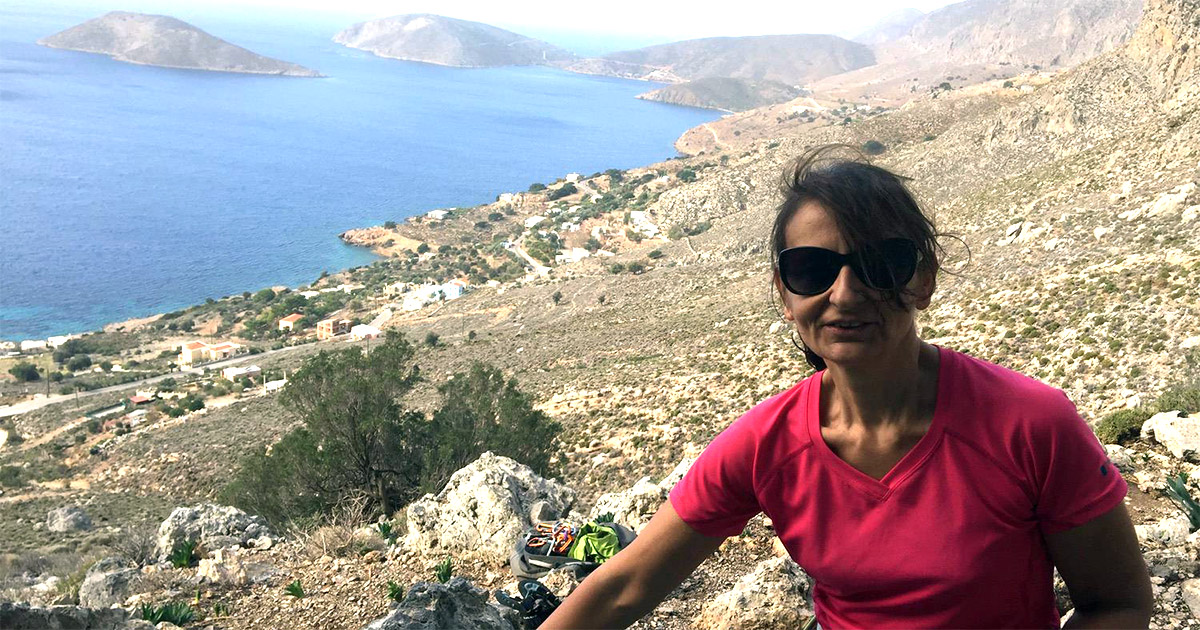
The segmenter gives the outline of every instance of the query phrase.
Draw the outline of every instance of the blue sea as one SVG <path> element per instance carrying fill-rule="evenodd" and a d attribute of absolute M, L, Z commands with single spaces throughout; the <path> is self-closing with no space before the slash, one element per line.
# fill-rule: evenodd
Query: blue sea
<path fill-rule="evenodd" d="M 105 56 L 42 48 L 35 41 L 105 12 L 92 8 L 34 2 L 0 2 L 0 338 L 13 340 L 93 330 L 109 322 L 171 310 L 221 296 L 274 285 L 295 286 L 313 281 L 319 274 L 371 262 L 372 254 L 340 243 L 338 233 L 443 207 L 470 206 L 565 175 L 644 165 L 674 155 L 673 142 L 684 130 L 715 118 L 713 112 L 640 101 L 633 96 L 657 86 L 648 83 L 578 75 L 544 68 L 457 69 L 380 58 L 332 43 L 332 35 L 348 24 L 294 15 L 282 20 L 247 14 L 174 14 L 215 35 L 262 54 L 314 68 L 329 78 L 307 79 L 173 70 L 120 63 Z"/>

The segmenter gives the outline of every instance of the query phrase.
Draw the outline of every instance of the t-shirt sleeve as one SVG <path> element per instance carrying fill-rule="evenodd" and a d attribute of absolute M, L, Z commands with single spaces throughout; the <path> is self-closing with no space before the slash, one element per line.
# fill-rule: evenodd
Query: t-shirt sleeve
<path fill-rule="evenodd" d="M 761 511 L 753 485 L 753 466 L 756 450 L 756 441 L 753 429 L 754 410 L 734 423 L 714 439 L 670 492 L 669 499 L 677 514 L 696 531 L 707 536 L 726 537 L 741 533 L 749 520 Z"/>
<path fill-rule="evenodd" d="M 1046 405 L 1031 433 L 1036 501 L 1035 513 L 1043 534 L 1051 534 L 1080 526 L 1116 507 L 1126 495 L 1127 485 L 1093 432 L 1064 393 L 1058 391 L 1061 398 Z"/>

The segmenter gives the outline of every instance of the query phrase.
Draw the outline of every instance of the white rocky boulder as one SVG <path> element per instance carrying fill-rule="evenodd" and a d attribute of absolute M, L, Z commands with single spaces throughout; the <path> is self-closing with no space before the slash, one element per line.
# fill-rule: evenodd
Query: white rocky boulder
<path fill-rule="evenodd" d="M 408 531 L 405 541 L 407 547 L 414 550 L 440 549 L 448 551 L 475 551 L 507 558 L 515 542 L 531 525 L 531 515 L 536 511 L 539 517 L 552 516 L 557 519 L 567 515 L 575 500 L 574 491 L 559 482 L 540 477 L 532 469 L 509 458 L 485 452 L 474 462 L 454 473 L 438 495 L 428 494 L 409 505 L 406 511 Z"/>
<path fill-rule="evenodd" d="M 152 627 L 147 622 L 130 620 L 127 612 L 119 608 L 93 609 L 77 606 L 64 606 L 36 607 L 18 603 L 0 602 L 0 628 L 7 630 L 42 630 L 76 628 L 92 630 L 131 630 Z"/>
<path fill-rule="evenodd" d="M 622 491 L 600 495 L 589 516 L 594 519 L 603 514 L 611 513 L 615 522 L 639 532 L 666 500 L 672 488 L 684 475 L 695 459 L 689 458 L 682 461 L 665 477 L 657 483 L 652 482 L 650 477 L 645 477 L 636 482 L 632 487 Z"/>
<path fill-rule="evenodd" d="M 778 557 L 763 561 L 752 571 L 743 577 L 728 591 L 717 596 L 704 606 L 693 626 L 705 630 L 789 630 L 801 627 L 807 617 L 813 614 L 809 603 L 811 584 L 807 576 L 791 558 Z"/>
<path fill-rule="evenodd" d="M 1136 525 L 1135 529 L 1140 542 L 1157 542 L 1167 546 L 1183 545 L 1187 541 L 1190 531 L 1190 520 L 1185 516 L 1181 514 L 1162 519 L 1156 522 L 1142 525 Z"/>
<path fill-rule="evenodd" d="M 49 532 L 64 533 L 89 530 L 93 527 L 89 516 L 80 508 L 76 506 L 65 506 L 47 512 L 46 527 Z"/>
<path fill-rule="evenodd" d="M 80 605 L 89 608 L 107 608 L 115 604 L 122 604 L 128 597 L 141 576 L 141 572 L 129 562 L 121 558 L 109 557 L 98 561 L 88 569 L 80 586 L 78 596 Z"/>
<path fill-rule="evenodd" d="M 185 541 L 197 542 L 199 547 L 208 552 L 225 547 L 259 545 L 262 537 L 273 537 L 272 532 L 263 517 L 248 514 L 234 507 L 211 504 L 201 504 L 196 506 L 175 508 L 167 519 L 160 524 L 156 545 L 156 550 L 160 560 L 166 560 L 174 550 Z"/>
<path fill-rule="evenodd" d="M 455 577 L 445 584 L 421 582 L 413 586 L 402 601 L 387 616 L 369 623 L 364 630 L 439 630 L 453 628 L 480 630 L 518 630 L 523 626 L 515 610 L 490 603 L 488 591 L 474 586 L 462 577 Z"/>
<path fill-rule="evenodd" d="M 277 573 L 271 564 L 251 561 L 243 557 L 238 549 L 233 548 L 216 549 L 209 558 L 200 559 L 197 570 L 197 576 L 200 580 L 217 584 L 238 586 L 242 585 L 262 583 L 267 581 Z"/>
<path fill-rule="evenodd" d="M 1156 414 L 1149 419 L 1143 424 L 1141 432 L 1143 437 L 1150 437 L 1162 444 L 1177 458 L 1192 461 L 1200 461 L 1200 412 L 1185 416 L 1179 411 L 1170 411 Z"/>

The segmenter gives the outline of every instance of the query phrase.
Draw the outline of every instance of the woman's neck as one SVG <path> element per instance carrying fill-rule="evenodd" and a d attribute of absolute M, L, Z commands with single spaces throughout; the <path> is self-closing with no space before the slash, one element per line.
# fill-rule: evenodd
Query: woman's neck
<path fill-rule="evenodd" d="M 935 404 L 939 357 L 937 348 L 922 341 L 914 335 L 887 357 L 867 365 L 843 366 L 829 364 L 822 382 L 825 416 L 829 423 L 848 426 L 861 425 L 865 428 L 878 428 L 887 425 L 904 427 L 929 422 Z"/>

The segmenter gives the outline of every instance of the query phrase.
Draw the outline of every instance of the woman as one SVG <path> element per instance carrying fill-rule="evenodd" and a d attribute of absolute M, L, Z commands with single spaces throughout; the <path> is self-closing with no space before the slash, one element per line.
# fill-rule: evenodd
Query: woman
<path fill-rule="evenodd" d="M 923 342 L 917 335 L 914 314 L 930 305 L 939 268 L 937 233 L 896 174 L 860 161 L 831 159 L 828 146 L 801 158 L 787 180 L 771 238 L 775 290 L 817 373 L 753 408 L 712 442 L 635 541 L 584 581 L 542 628 L 606 628 L 627 626 L 644 615 L 755 514 L 765 512 L 792 558 L 814 579 L 814 608 L 820 627 L 925 628 L 1059 627 L 1052 586 L 1053 566 L 1063 575 L 1076 606 L 1069 628 L 1147 628 L 1153 607 L 1149 579 L 1123 499 L 1127 486 L 1063 392 L 1001 367 Z"/>

